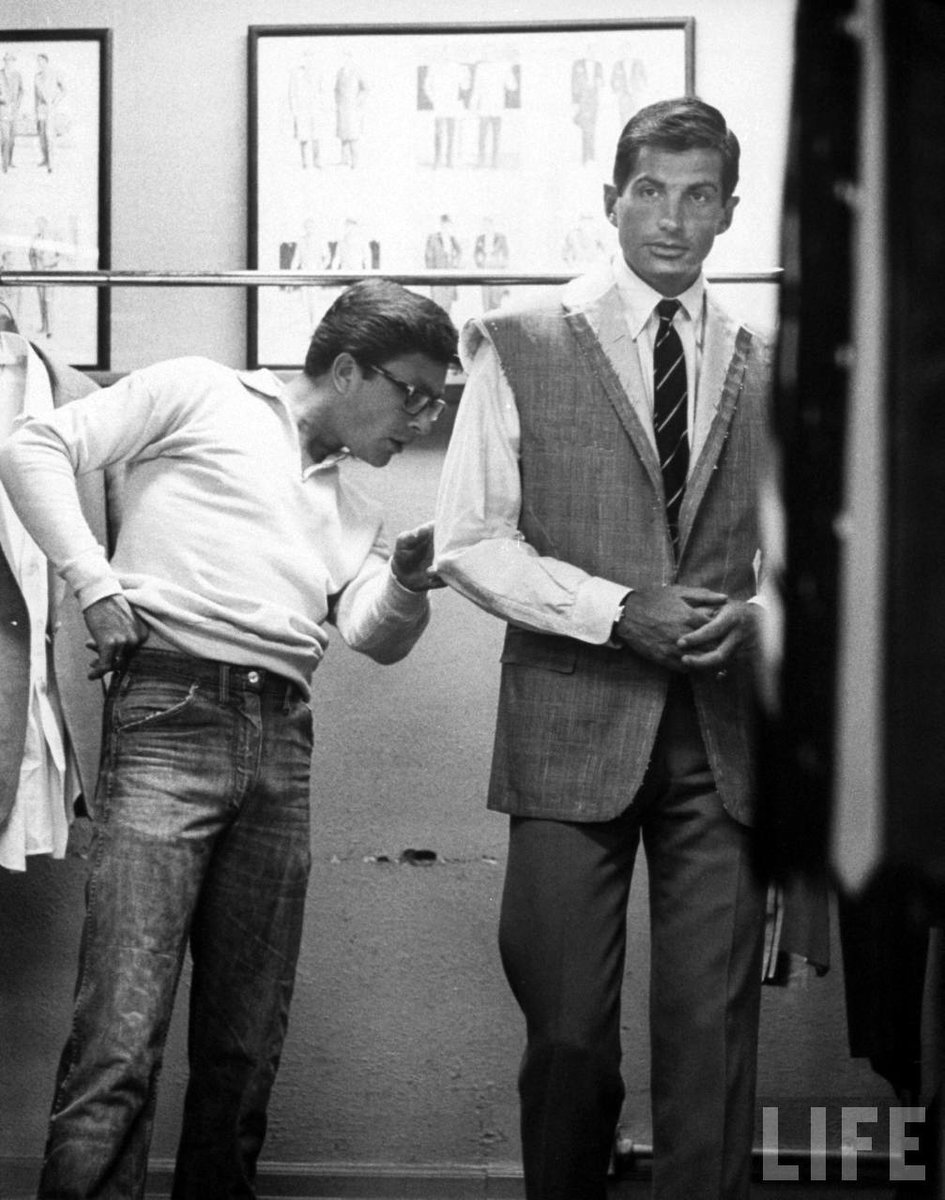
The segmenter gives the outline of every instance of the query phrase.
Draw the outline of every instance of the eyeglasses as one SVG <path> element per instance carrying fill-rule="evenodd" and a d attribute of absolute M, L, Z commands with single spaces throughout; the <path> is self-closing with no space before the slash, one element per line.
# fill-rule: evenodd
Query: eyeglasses
<path fill-rule="evenodd" d="M 425 412 L 430 418 L 434 422 L 445 407 L 445 402 L 442 398 L 430 395 L 429 393 L 394 376 L 384 368 L 375 364 L 367 364 L 369 369 L 375 371 L 399 389 L 403 396 L 402 404 L 405 411 L 413 417 Z"/>

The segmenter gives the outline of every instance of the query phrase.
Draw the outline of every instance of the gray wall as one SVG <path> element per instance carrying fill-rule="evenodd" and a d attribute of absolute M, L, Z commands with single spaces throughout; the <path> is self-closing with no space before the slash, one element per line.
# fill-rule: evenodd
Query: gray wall
<path fill-rule="evenodd" d="M 336 639 L 315 687 L 314 869 L 296 1002 L 267 1145 L 268 1160 L 287 1163 L 508 1164 L 518 1159 L 515 1077 L 523 1029 L 500 974 L 494 936 L 504 862 L 504 821 L 483 810 L 501 628 L 452 594 L 438 594 L 432 629 L 407 662 L 382 670 L 348 652 Z M 5 0 L 0 28 L 111 27 L 114 31 L 113 264 L 116 269 L 231 270 L 246 265 L 246 26 L 339 19 L 338 6 L 300 0 L 167 0 L 161 5 L 115 0 Z M 721 271 L 775 266 L 790 64 L 791 0 L 596 0 L 581 7 L 581 16 L 695 15 L 697 90 L 728 113 L 744 142 L 742 206 L 712 265 Z M 67 1030 L 84 880 L 81 861 L 34 861 L 25 875 L 0 874 L 0 1160 L 39 1155 L 55 1062 Z M 760 1092 L 782 1102 L 883 1096 L 883 1087 L 846 1052 L 839 953 L 830 975 L 804 989 L 766 994 Z M 239 366 L 244 360 L 245 318 L 243 293 L 217 289 L 116 290 L 113 299 L 113 368 L 122 370 L 178 353 L 200 352 Z M 648 1142 L 645 1000 L 647 961 L 642 864 L 634 889 L 625 1025 L 628 1127 Z M 561 0 L 535 2 L 347 0 L 343 19 L 362 21 L 568 18 L 575 7 Z M 442 456 L 442 444 L 408 453 L 371 479 L 390 503 L 392 528 L 404 527 L 430 515 Z M 164 1075 L 154 1148 L 158 1158 L 172 1155 L 185 1072 L 180 1004 Z M 425 869 L 395 862 L 407 847 L 435 849 L 439 863 Z M 741 305 L 770 311 L 772 298 L 753 293 Z"/>

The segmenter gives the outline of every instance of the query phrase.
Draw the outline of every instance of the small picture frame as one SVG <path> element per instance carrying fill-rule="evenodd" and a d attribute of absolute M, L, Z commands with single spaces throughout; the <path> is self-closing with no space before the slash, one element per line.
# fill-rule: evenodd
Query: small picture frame
<path fill-rule="evenodd" d="M 109 369 L 109 297 L 107 287 L 3 283 L 3 272 L 97 270 L 110 268 L 110 228 L 109 224 L 111 35 L 110 29 L 0 30 L 0 291 L 0 298 L 22 336 L 82 370 Z"/>

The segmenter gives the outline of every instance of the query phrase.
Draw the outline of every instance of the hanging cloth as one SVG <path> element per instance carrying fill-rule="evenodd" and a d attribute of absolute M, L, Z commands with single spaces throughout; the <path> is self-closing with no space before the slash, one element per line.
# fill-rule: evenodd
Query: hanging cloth
<path fill-rule="evenodd" d="M 57 609 L 63 585 L 52 573 L 47 560 L 17 518 L 4 491 L 0 487 L 0 544 L 8 569 L 6 583 L 15 585 L 21 594 L 29 630 L 26 730 L 19 770 L 19 780 L 12 807 L 0 827 L 0 867 L 16 871 L 26 870 L 26 858 L 39 853 L 64 858 L 71 812 L 80 790 L 77 764 L 68 738 L 54 673 L 51 669 L 50 613 Z M 54 406 L 48 373 L 29 343 L 18 334 L 0 333 L 0 439 L 7 436 L 20 415 L 49 415 Z"/>

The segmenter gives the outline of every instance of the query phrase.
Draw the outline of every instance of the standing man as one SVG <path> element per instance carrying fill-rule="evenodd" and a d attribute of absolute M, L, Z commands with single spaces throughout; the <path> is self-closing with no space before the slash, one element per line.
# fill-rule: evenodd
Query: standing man
<path fill-rule="evenodd" d="M 378 508 L 348 470 L 348 455 L 379 468 L 433 426 L 456 341 L 455 330 L 437 305 L 385 280 L 370 280 L 351 287 L 335 301 L 312 336 L 303 371 L 284 385 L 268 371 L 242 372 L 194 357 L 148 367 L 43 419 L 23 423 L 0 450 L 0 476 L 24 525 L 78 596 L 96 650 L 91 676 L 109 676 L 103 763 L 94 808 L 95 834 L 72 1031 L 60 1062 L 39 1193 L 42 1198 L 142 1195 L 163 1047 L 186 946 L 191 948 L 190 1071 L 173 1191 L 178 1199 L 255 1195 L 254 1180 L 293 987 L 309 866 L 309 793 L 312 746 L 311 675 L 325 652 L 329 620 L 351 646 L 381 662 L 395 662 L 409 651 L 428 622 L 432 531 L 428 525 L 400 536 L 389 558 Z M 78 509 L 74 476 L 121 465 L 116 544 L 109 562 Z"/>
<path fill-rule="evenodd" d="M 469 87 L 470 70 L 466 64 L 444 57 L 430 63 L 425 69 L 422 80 L 422 90 L 434 113 L 434 167 L 454 167 L 454 147 L 457 121 L 465 110 L 465 96 Z"/>
<path fill-rule="evenodd" d="M 52 172 L 52 151 L 56 135 L 56 117 L 57 109 L 66 91 L 60 73 L 50 67 L 48 55 L 41 53 L 37 55 L 37 65 L 34 77 L 34 106 L 37 131 L 41 156 L 39 167 L 46 167 L 48 173 Z"/>
<path fill-rule="evenodd" d="M 424 257 L 425 266 L 429 269 L 458 269 L 462 264 L 462 246 L 454 232 L 451 217 L 445 213 L 441 215 L 438 228 L 428 235 L 425 246 Z M 431 285 L 431 297 L 448 315 L 458 297 L 458 290 L 455 285 L 447 283 Z"/>
<path fill-rule="evenodd" d="M 470 111 L 478 118 L 478 135 L 477 166 L 482 167 L 498 168 L 500 159 L 502 120 L 510 98 L 517 90 L 518 82 L 513 65 L 506 61 L 487 57 L 475 63 L 469 102 Z"/>
<path fill-rule="evenodd" d="M 346 53 L 335 77 L 334 91 L 336 111 L 336 135 L 341 144 L 341 163 L 353 169 L 358 165 L 360 140 L 363 134 L 365 105 L 367 85 L 351 54 Z"/>
<path fill-rule="evenodd" d="M 750 866 L 752 669 L 745 657 L 755 631 L 756 486 L 769 380 L 769 347 L 724 312 L 705 284 L 701 265 L 736 208 L 739 145 L 720 112 L 695 98 L 654 103 L 634 116 L 619 137 L 612 184 L 604 188 L 605 211 L 618 230 L 620 254 L 536 306 L 491 314 L 466 328 L 462 349 L 469 376 L 448 453 L 437 514 L 437 570 L 457 590 L 508 622 L 489 803 L 512 818 L 499 941 L 505 970 L 528 1024 L 520 1081 L 524 1167 L 528 1200 L 601 1200 L 622 1099 L 620 1016 L 628 896 L 635 856 L 642 838 L 649 874 L 654 1195 L 659 1198 L 748 1197 L 764 899 Z"/>
<path fill-rule="evenodd" d="M 16 137 L 16 123 L 24 93 L 21 73 L 15 68 L 16 56 L 10 50 L 3 55 L 3 64 L 0 70 L 0 165 L 4 174 L 12 167 Z"/>
<path fill-rule="evenodd" d="M 327 268 L 330 255 L 327 243 L 320 234 L 315 217 L 307 217 L 303 224 L 303 232 L 295 246 L 291 260 L 291 269 L 309 273 L 320 273 Z M 318 316 L 325 305 L 324 290 L 316 285 L 304 285 L 301 290 L 306 312 L 307 328 L 310 332 L 316 327 Z"/>
<path fill-rule="evenodd" d="M 55 270 L 61 263 L 61 242 L 51 235 L 48 217 L 38 216 L 36 223 L 36 229 L 28 247 L 28 261 L 32 270 Z M 50 287 L 46 284 L 37 284 L 36 291 L 40 321 L 38 334 L 50 339 L 53 335 L 51 324 L 53 305 Z"/>
<path fill-rule="evenodd" d="M 592 48 L 588 47 L 586 57 L 573 61 L 571 78 L 571 93 L 574 121 L 581 131 L 581 164 L 585 165 L 596 160 L 596 129 L 604 80 L 603 65 L 594 57 Z"/>
<path fill-rule="evenodd" d="M 506 235 L 502 232 L 496 230 L 493 218 L 488 216 L 483 218 L 481 232 L 477 235 L 474 246 L 474 263 L 477 268 L 505 270 L 509 264 L 509 247 Z M 483 312 L 499 307 L 509 294 L 509 288 L 502 284 L 486 284 L 481 289 Z"/>
<path fill-rule="evenodd" d="M 647 72 L 644 60 L 632 53 L 632 46 L 628 46 L 624 57 L 617 59 L 612 68 L 610 79 L 610 86 L 617 100 L 618 116 L 622 126 L 644 103 L 648 86 Z"/>
<path fill-rule="evenodd" d="M 308 49 L 290 73 L 288 87 L 288 104 L 292 122 L 293 137 L 299 145 L 301 169 L 319 169 L 326 165 L 326 158 L 330 139 L 334 133 L 331 126 L 332 105 L 329 87 L 313 51 Z"/>

